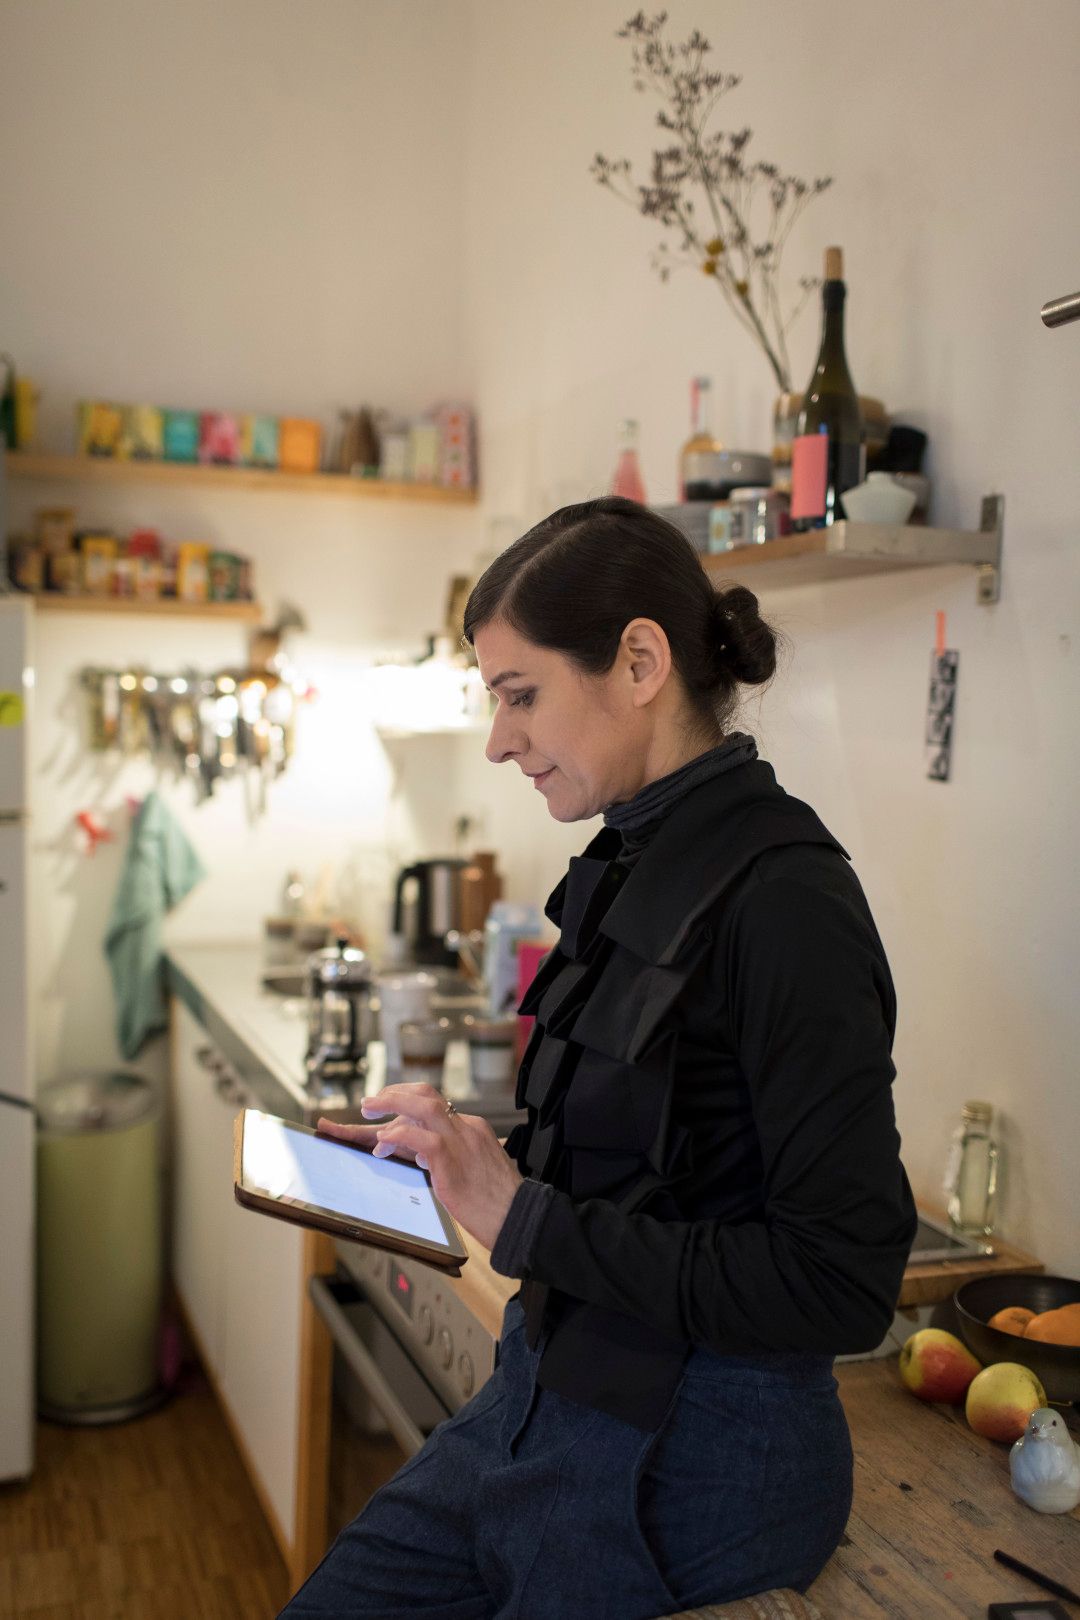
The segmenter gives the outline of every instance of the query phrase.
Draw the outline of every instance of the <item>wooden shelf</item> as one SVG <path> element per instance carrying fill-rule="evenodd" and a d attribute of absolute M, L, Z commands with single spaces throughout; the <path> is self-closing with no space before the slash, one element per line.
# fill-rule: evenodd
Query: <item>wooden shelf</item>
<path fill-rule="evenodd" d="M 974 566 L 978 571 L 977 598 L 982 604 L 999 601 L 1004 497 L 990 496 L 983 499 L 979 531 L 840 521 L 829 527 L 701 556 L 703 566 L 710 577 L 750 573 L 761 578 L 761 585 L 796 585 L 934 566 Z"/>
<path fill-rule="evenodd" d="M 162 484 L 177 487 L 225 488 L 249 492 L 285 492 L 350 498 L 444 504 L 475 505 L 479 498 L 476 490 L 368 479 L 329 473 L 293 473 L 267 469 L 140 460 L 123 461 L 105 457 L 48 455 L 24 451 L 7 453 L 6 464 L 9 477 L 25 480 L 133 484 Z"/>
<path fill-rule="evenodd" d="M 27 594 L 37 611 L 77 613 L 81 612 L 162 615 L 185 618 L 240 621 L 256 623 L 263 619 L 263 610 L 259 602 L 245 601 L 196 603 L 167 598 L 154 601 L 100 596 L 70 595 L 58 593 Z"/>

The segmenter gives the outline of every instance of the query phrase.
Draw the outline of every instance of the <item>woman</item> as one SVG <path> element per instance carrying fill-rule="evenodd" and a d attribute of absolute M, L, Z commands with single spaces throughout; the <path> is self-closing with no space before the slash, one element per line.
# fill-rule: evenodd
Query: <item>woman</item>
<path fill-rule="evenodd" d="M 486 757 L 521 768 L 559 822 L 603 816 L 604 824 L 548 900 L 546 913 L 561 933 L 519 1009 L 537 1019 L 517 1080 L 527 1119 L 501 1146 L 486 1121 L 457 1113 L 429 1086 L 389 1085 L 376 1101 L 388 1124 L 336 1127 L 336 1133 L 429 1166 L 437 1196 L 520 1289 L 506 1307 L 495 1374 L 370 1501 L 284 1612 L 288 1616 L 437 1616 L 446 1620 L 638 1620 L 785 1585 L 805 1590 L 837 1547 L 851 1506 L 852 1450 L 832 1368 L 835 1354 L 873 1349 L 887 1332 L 916 1223 L 890 1099 L 895 1002 L 885 954 L 846 854 L 807 806 L 785 794 L 745 733 L 727 730 L 741 684 L 760 685 L 775 671 L 775 639 L 745 588 L 715 593 L 685 537 L 645 507 L 611 497 L 558 510 L 497 557 L 471 592 L 464 623 L 487 686 L 499 695 Z"/>

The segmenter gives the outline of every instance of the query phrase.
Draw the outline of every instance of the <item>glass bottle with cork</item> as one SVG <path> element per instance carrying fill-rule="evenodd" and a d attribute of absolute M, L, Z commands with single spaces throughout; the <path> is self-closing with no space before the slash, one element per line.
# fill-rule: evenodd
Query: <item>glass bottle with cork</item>
<path fill-rule="evenodd" d="M 843 321 L 846 292 L 841 248 L 829 247 L 825 255 L 825 277 L 822 291 L 823 327 L 819 354 L 798 415 L 792 449 L 792 483 L 791 520 L 796 533 L 831 525 L 843 518 L 842 493 L 863 481 L 865 458 L 860 407 L 845 355 Z"/>
<path fill-rule="evenodd" d="M 960 1123 L 953 1133 L 943 1184 L 949 1220 L 955 1230 L 968 1237 L 985 1238 L 993 1234 L 999 1153 L 991 1132 L 993 1112 L 992 1104 L 972 1099 L 964 1104 Z"/>

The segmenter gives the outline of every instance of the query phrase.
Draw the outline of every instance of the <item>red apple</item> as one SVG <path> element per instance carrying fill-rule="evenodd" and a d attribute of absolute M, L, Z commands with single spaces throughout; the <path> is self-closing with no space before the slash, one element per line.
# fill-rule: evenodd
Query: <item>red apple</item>
<path fill-rule="evenodd" d="M 997 1441 L 1012 1443 L 1024 1435 L 1031 1413 L 1047 1404 L 1046 1394 L 1040 1381 L 1030 1369 L 1018 1363 L 999 1362 L 988 1365 L 973 1379 L 967 1392 L 965 1413 L 969 1426 L 978 1434 Z"/>
<path fill-rule="evenodd" d="M 901 1378 L 908 1389 L 920 1399 L 930 1402 L 946 1402 L 955 1404 L 962 1400 L 969 1386 L 980 1371 L 981 1365 L 962 1342 L 948 1331 L 926 1327 L 909 1337 L 900 1350 L 899 1363 Z"/>

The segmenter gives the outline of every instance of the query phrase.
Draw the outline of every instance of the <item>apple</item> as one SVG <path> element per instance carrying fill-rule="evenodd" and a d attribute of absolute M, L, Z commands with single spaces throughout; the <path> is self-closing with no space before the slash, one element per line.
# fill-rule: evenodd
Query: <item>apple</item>
<path fill-rule="evenodd" d="M 1031 1414 L 1047 1404 L 1046 1392 L 1037 1377 L 1028 1367 L 1012 1362 L 997 1362 L 986 1366 L 972 1381 L 967 1391 L 965 1413 L 969 1425 L 974 1432 L 991 1439 L 1007 1443 L 1013 1443 L 1024 1434 Z"/>
<path fill-rule="evenodd" d="M 958 1338 L 943 1329 L 926 1328 L 916 1332 L 906 1340 L 900 1351 L 899 1364 L 901 1378 L 908 1389 L 920 1399 L 930 1402 L 958 1403 L 980 1370 L 981 1364 Z"/>

